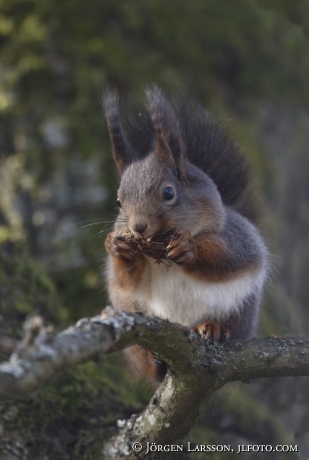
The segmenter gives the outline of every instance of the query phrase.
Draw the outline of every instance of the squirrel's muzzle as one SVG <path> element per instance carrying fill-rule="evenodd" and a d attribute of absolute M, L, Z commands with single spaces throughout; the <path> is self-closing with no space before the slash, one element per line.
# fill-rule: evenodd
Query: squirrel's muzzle
<path fill-rule="evenodd" d="M 145 222 L 137 222 L 132 225 L 132 231 L 136 234 L 137 232 L 138 236 L 143 236 L 143 235 L 147 228 L 147 223 Z"/>

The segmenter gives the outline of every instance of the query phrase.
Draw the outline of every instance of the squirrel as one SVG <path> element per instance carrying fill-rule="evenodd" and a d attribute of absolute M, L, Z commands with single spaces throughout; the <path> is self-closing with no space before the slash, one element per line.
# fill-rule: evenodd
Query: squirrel
<path fill-rule="evenodd" d="M 256 226 L 253 202 L 248 191 L 250 176 L 246 159 L 235 144 L 230 140 L 221 125 L 197 103 L 183 98 L 178 102 L 167 96 L 157 85 L 146 90 L 147 104 L 145 109 L 133 108 L 129 116 L 121 116 L 117 93 L 109 91 L 105 95 L 103 101 L 112 147 L 113 156 L 120 178 L 117 201 L 119 213 L 114 226 L 114 231 L 108 234 L 105 244 L 108 255 L 106 273 L 109 296 L 114 308 L 130 312 L 136 311 L 155 316 L 190 327 L 207 339 L 248 339 L 254 336 L 258 320 L 262 289 L 267 275 L 268 251 Z M 138 238 L 148 238 L 155 235 L 177 232 L 177 238 L 168 245 L 166 259 L 171 262 L 168 267 L 137 251 L 121 236 L 126 230 Z M 151 353 L 138 346 L 132 346 L 125 351 L 130 364 L 137 374 L 148 377 L 153 382 L 161 381 L 167 370 L 166 364 Z"/>

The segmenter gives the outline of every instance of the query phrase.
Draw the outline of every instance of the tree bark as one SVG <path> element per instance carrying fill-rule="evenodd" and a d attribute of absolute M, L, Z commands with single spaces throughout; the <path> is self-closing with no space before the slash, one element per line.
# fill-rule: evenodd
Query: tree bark
<path fill-rule="evenodd" d="M 22 394 L 33 391 L 58 372 L 88 361 L 97 360 L 103 355 L 137 344 L 151 351 L 167 362 L 169 369 L 167 376 L 152 397 L 146 409 L 141 414 L 132 416 L 128 421 L 119 421 L 119 432 L 105 447 L 104 458 L 141 458 L 145 453 L 147 443 L 159 445 L 170 445 L 182 439 L 190 430 L 199 412 L 213 393 L 228 382 L 240 380 L 245 381 L 254 378 L 278 376 L 294 376 L 309 375 L 309 338 L 277 338 L 255 339 L 248 341 L 233 340 L 222 343 L 215 341 L 204 341 L 200 336 L 184 326 L 168 322 L 156 317 L 148 317 L 138 313 L 116 312 L 109 307 L 99 316 L 89 319 L 81 319 L 76 325 L 53 337 L 42 327 L 30 343 L 20 345 L 8 362 L 0 364 L 0 400 L 16 398 Z M 149 452 L 148 458 L 157 458 L 158 452 Z M 136 450 L 142 447 L 140 452 L 132 450 L 133 443 L 141 443 L 136 445 Z"/>

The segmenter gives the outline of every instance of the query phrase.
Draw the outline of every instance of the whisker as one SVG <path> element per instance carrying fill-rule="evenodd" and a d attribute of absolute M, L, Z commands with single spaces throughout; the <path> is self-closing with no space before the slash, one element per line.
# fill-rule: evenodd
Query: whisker
<path fill-rule="evenodd" d="M 95 225 L 102 225 L 112 223 L 115 221 L 99 221 L 101 222 L 96 222 L 85 225 L 80 228 L 85 228 Z"/>
<path fill-rule="evenodd" d="M 80 238 L 88 231 L 86 229 L 83 233 L 82 231 L 82 234 L 78 235 L 73 241 L 70 246 L 70 248 L 71 250 L 74 245 L 79 239 Z"/>
<path fill-rule="evenodd" d="M 98 210 L 112 217 L 115 217 L 115 219 L 117 215 L 115 215 L 115 216 L 102 208 L 98 206 L 87 204 L 89 203 L 85 203 L 73 201 L 72 204 L 73 204 L 86 207 L 90 207 L 90 208 Z M 118 208 L 117 209 L 118 211 Z"/>
<path fill-rule="evenodd" d="M 88 230 L 89 226 L 96 225 L 105 225 L 106 228 L 107 223 L 108 224 L 113 223 L 113 221 L 108 221 L 104 222 L 100 221 L 102 222 L 95 222 L 91 224 L 86 225 L 81 227 L 81 229 L 86 229 L 78 235 L 71 244 L 70 248 L 71 246 L 71 249 L 78 240 L 80 238 L 86 234 Z M 108 231 L 108 229 L 111 229 L 110 225 L 107 229 L 105 228 L 101 231 L 99 233 L 103 232 L 104 231 Z"/>
<path fill-rule="evenodd" d="M 95 248 L 97 243 L 101 240 L 102 242 L 102 238 L 106 236 L 105 235 L 104 232 L 108 232 L 112 229 L 110 228 L 100 231 L 97 235 L 95 235 L 92 239 L 92 244 L 90 248 L 89 247 L 89 251 L 91 251 Z M 103 250 L 103 246 L 102 244 L 102 248 Z"/>
<path fill-rule="evenodd" d="M 75 226 L 77 226 L 84 223 L 89 223 L 90 221 L 90 223 L 95 221 L 99 221 L 100 220 L 101 222 L 101 219 L 88 219 L 88 220 L 77 222 L 72 223 L 67 226 L 69 228 Z"/>

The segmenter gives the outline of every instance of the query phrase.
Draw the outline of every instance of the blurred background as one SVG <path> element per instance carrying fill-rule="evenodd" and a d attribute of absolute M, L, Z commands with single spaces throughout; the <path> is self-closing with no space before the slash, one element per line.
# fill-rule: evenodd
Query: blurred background
<path fill-rule="evenodd" d="M 157 0 L 63 0 L 1 0 L 0 6 L 0 333 L 4 338 L 0 358 L 7 359 L 11 343 L 21 338 L 21 325 L 28 314 L 39 313 L 58 330 L 82 317 L 98 314 L 107 303 L 103 277 L 105 238 L 117 213 L 115 203 L 117 183 L 105 121 L 102 114 L 101 95 L 106 86 L 116 88 L 122 97 L 142 98 L 145 85 L 157 83 L 172 93 L 184 89 L 224 122 L 226 129 L 246 153 L 253 168 L 261 211 L 261 228 L 272 254 L 271 276 L 265 293 L 259 335 L 309 335 L 309 214 L 308 210 L 309 128 L 309 0 L 239 0 L 232 2 L 225 0 L 171 0 L 164 2 Z M 136 384 L 123 369 L 122 357 L 116 355 L 97 365 L 88 364 L 56 378 L 40 391 L 12 405 L 5 403 L 0 406 L 0 458 L 52 459 L 99 458 L 96 450 L 113 431 L 117 418 L 126 417 L 144 407 L 150 394 L 145 383 Z M 300 454 L 280 454 L 278 458 L 309 458 L 309 382 L 307 378 L 278 378 L 228 386 L 215 395 L 193 430 L 190 439 L 200 443 L 299 444 Z M 242 459 L 251 458 L 250 454 L 241 454 Z M 208 458 L 217 459 L 216 454 L 208 454 Z"/>

